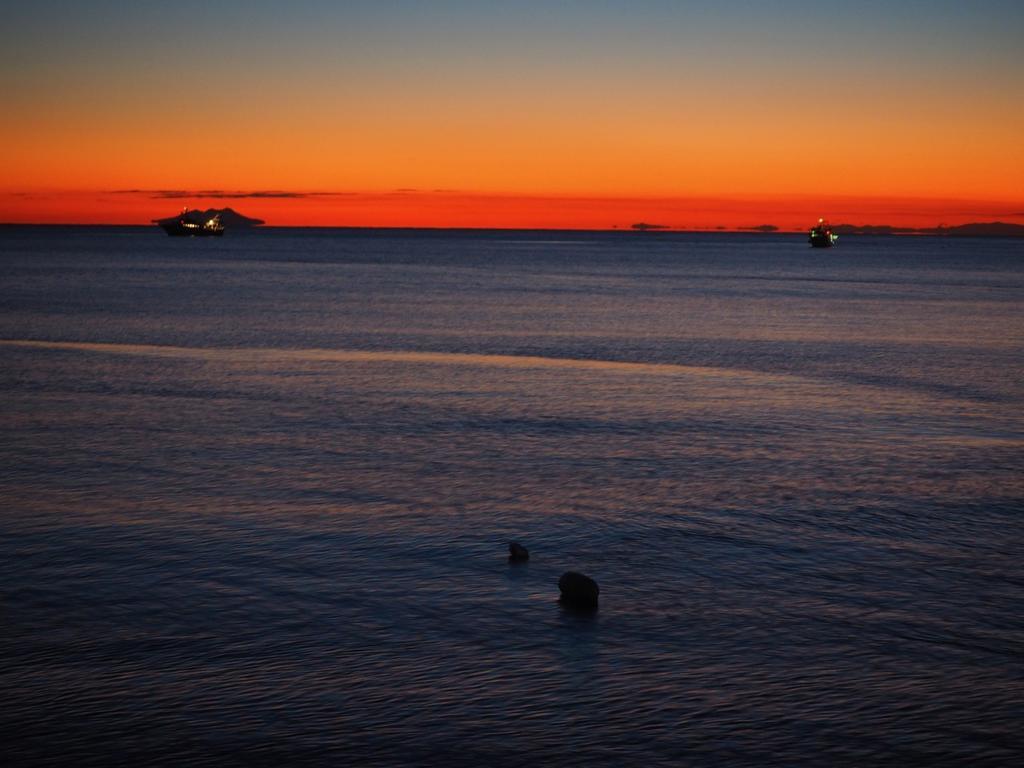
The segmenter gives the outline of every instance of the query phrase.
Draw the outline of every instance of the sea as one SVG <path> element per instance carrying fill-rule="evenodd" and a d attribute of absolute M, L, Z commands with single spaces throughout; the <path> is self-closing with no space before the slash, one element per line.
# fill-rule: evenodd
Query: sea
<path fill-rule="evenodd" d="M 0 730 L 4 766 L 729 766 L 1020 765 L 1024 752 L 1024 244 L 1022 240 L 849 236 L 831 250 L 810 249 L 805 235 L 738 233 L 276 229 L 179 240 L 152 228 L 2 227 L 0 234 Z M 599 609 L 585 612 L 559 602 L 559 577 L 573 570 L 599 583 Z M 529 548 L 527 563 L 508 562 L 511 541 Z"/>

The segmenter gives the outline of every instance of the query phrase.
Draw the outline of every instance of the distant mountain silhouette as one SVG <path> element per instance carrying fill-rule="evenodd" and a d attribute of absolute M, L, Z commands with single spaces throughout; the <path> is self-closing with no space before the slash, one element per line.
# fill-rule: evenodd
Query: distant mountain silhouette
<path fill-rule="evenodd" d="M 925 233 L 957 237 L 1024 237 L 1024 225 L 997 221 L 985 223 L 971 223 L 949 227 L 938 227 L 929 229 L 917 230 Z"/>
<path fill-rule="evenodd" d="M 909 234 L 917 233 L 919 230 L 908 227 L 900 227 L 889 225 L 864 225 L 840 224 L 831 227 L 834 234 L 841 235 L 861 234 L 876 235 Z"/>
<path fill-rule="evenodd" d="M 994 221 L 992 222 L 975 222 L 952 226 L 923 227 L 919 228 L 905 226 L 882 224 L 853 224 L 845 223 L 831 226 L 831 231 L 837 235 L 924 235 L 958 237 L 985 237 L 1024 238 L 1024 224 Z M 638 222 L 629 226 L 634 231 L 674 230 L 681 231 L 683 228 L 647 222 Z M 778 226 L 770 224 L 738 227 L 734 231 L 773 233 L 782 231 Z M 720 225 L 710 229 L 725 231 L 727 227 Z"/>
<path fill-rule="evenodd" d="M 211 219 L 216 215 L 220 216 L 221 224 L 227 229 L 249 228 L 262 225 L 266 222 L 262 220 L 245 216 L 229 208 L 217 209 L 211 208 L 204 211 L 193 209 L 184 214 L 185 219 L 201 224 Z M 159 224 L 166 222 L 172 222 L 180 218 L 181 213 L 173 216 L 160 219 L 154 219 L 153 222 Z"/>
<path fill-rule="evenodd" d="M 919 234 L 960 237 L 1024 237 L 1024 225 L 996 221 L 985 223 L 978 222 L 948 227 L 943 226 L 923 228 L 900 227 L 889 225 L 862 225 L 842 224 L 831 227 L 833 232 L 840 235 L 874 235 Z"/>

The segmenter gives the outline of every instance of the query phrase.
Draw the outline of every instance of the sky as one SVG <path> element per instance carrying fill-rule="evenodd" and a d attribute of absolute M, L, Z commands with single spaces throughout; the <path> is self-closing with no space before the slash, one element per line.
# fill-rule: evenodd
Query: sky
<path fill-rule="evenodd" d="M 626 227 L 639 221 L 689 228 L 770 224 L 795 229 L 826 215 L 834 221 L 921 226 L 996 219 L 1024 222 L 1024 4 L 1016 0 L 861 2 L 604 0 L 377 2 L 308 1 L 37 2 L 10 3 L 0 30 L 0 222 L 145 223 L 183 207 L 228 207 L 282 225 Z"/>

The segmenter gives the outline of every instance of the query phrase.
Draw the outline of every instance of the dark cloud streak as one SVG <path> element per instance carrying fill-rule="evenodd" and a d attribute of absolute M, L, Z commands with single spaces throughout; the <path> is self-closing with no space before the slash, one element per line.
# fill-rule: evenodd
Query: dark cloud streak
<path fill-rule="evenodd" d="M 108 194 L 129 195 L 145 195 L 152 199 L 301 199 L 344 196 L 354 194 L 345 192 L 311 192 L 280 190 L 213 190 L 124 189 L 108 191 Z"/>

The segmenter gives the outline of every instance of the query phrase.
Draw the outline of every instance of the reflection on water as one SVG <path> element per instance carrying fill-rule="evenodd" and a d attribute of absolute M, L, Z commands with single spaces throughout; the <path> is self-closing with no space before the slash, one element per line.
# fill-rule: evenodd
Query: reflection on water
<path fill-rule="evenodd" d="M 1024 504 L 1021 352 L 1024 339 L 1024 272 L 1003 243 L 863 238 L 825 260 L 786 237 L 456 236 L 402 237 L 267 233 L 182 250 L 157 237 L 15 231 L 2 234 L 0 477 L 3 729 L 13 763 L 501 765 L 1008 763 L 1021 754 L 1024 585 L 1018 577 Z M 600 611 L 584 616 L 559 607 L 557 582 L 564 570 L 582 570 L 601 583 Z M 506 562 L 511 539 L 530 547 L 529 563 Z"/>

